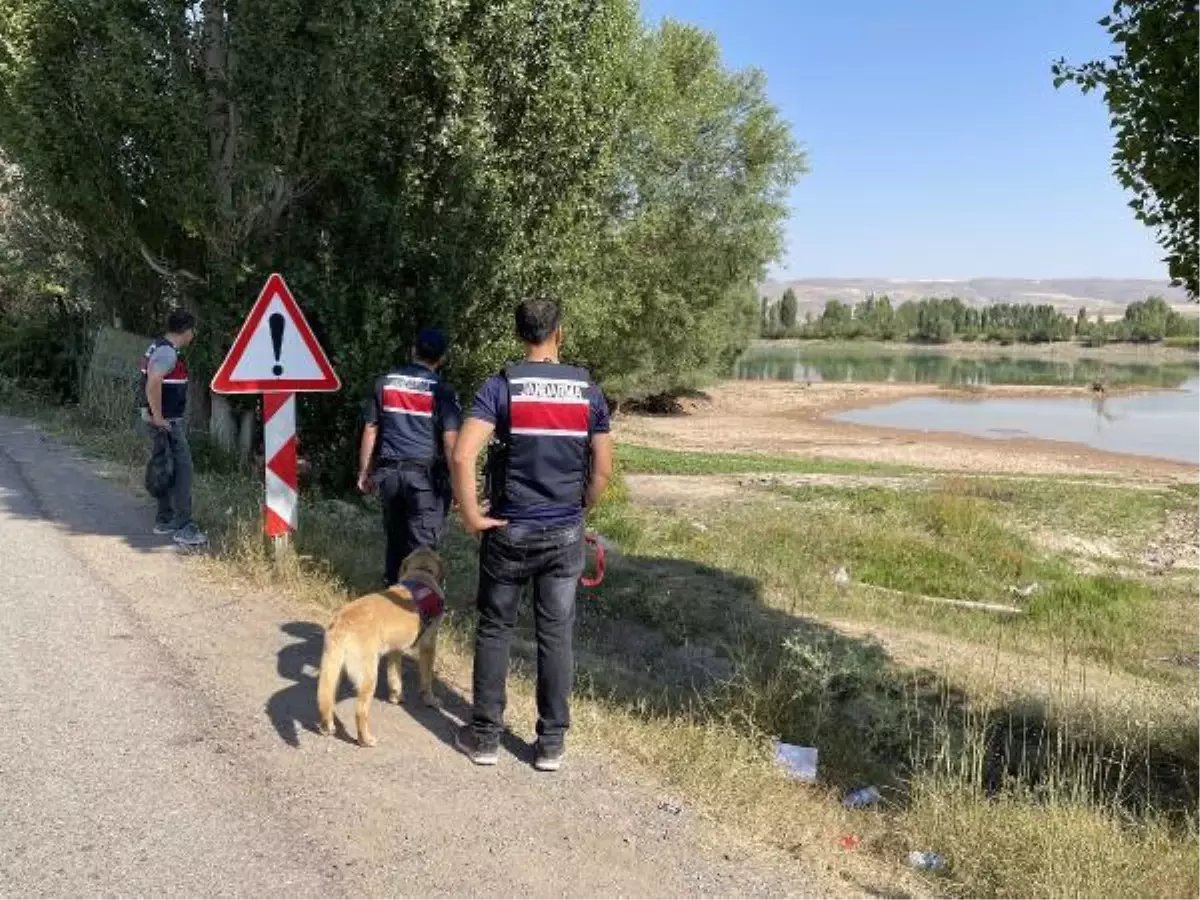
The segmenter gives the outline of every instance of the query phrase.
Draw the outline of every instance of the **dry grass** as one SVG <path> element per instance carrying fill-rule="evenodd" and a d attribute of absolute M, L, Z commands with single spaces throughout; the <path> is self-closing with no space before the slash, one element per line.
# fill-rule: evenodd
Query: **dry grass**
<path fill-rule="evenodd" d="M 1134 821 L 1069 796 L 1051 796 L 1014 793 L 990 799 L 963 787 L 960 781 L 923 778 L 912 783 L 911 803 L 901 816 L 901 826 L 922 845 L 935 847 L 952 862 L 950 869 L 939 888 L 966 897 L 1195 897 L 1200 891 L 1197 870 L 1198 846 L 1194 827 L 1189 832 L 1149 816 Z"/>

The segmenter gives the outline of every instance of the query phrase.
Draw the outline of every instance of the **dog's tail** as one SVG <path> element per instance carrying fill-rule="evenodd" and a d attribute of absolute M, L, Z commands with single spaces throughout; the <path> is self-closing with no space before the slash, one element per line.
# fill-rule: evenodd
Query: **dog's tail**
<path fill-rule="evenodd" d="M 317 691 L 317 704 L 322 730 L 331 729 L 337 689 L 344 663 L 345 647 L 343 635 L 332 625 L 325 631 L 324 646 L 320 664 Z"/>

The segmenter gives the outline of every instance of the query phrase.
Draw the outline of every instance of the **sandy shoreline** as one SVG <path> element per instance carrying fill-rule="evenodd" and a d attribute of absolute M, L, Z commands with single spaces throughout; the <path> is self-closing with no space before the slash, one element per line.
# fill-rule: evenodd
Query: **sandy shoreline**
<path fill-rule="evenodd" d="M 801 384 L 774 382 L 740 381 L 722 383 L 700 399 L 683 401 L 684 414 L 672 416 L 631 415 L 619 417 L 614 426 L 619 439 L 655 447 L 679 450 L 776 453 L 902 465 L 939 470 L 1005 474 L 1119 475 L 1129 479 L 1174 482 L 1197 482 L 1199 467 L 1184 462 L 1100 451 L 1081 444 L 1027 438 L 993 439 L 953 433 L 864 426 L 835 421 L 829 417 L 838 412 L 918 397 L 961 398 L 965 402 L 987 398 L 1044 397 L 1091 397 L 1090 390 L 1076 387 L 991 386 L 983 390 L 962 391 L 921 384 L 825 383 Z"/>

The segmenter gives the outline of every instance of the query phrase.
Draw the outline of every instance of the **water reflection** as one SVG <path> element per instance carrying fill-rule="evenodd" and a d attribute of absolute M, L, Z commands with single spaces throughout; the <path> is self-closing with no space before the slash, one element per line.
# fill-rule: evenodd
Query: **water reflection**
<path fill-rule="evenodd" d="M 1009 385 L 1136 385 L 1159 388 L 1175 388 L 1198 373 L 1195 363 L 1144 364 L 1119 364 L 1093 359 L 1061 360 L 1020 358 L 1003 356 L 966 358 L 920 351 L 880 354 L 831 350 L 818 347 L 778 348 L 753 348 L 739 360 L 735 374 L 741 379 L 804 382 L 894 382 L 962 386 Z"/>
<path fill-rule="evenodd" d="M 1140 394 L 1112 396 L 1101 390 L 1088 399 L 1051 398 L 977 399 L 915 398 L 868 409 L 855 410 L 836 415 L 836 419 L 859 424 L 927 431 L 956 432 L 991 438 L 1033 438 L 1080 443 L 1100 450 L 1158 457 L 1194 463 L 1200 462 L 1200 381 L 1192 377 L 1178 389 Z"/>

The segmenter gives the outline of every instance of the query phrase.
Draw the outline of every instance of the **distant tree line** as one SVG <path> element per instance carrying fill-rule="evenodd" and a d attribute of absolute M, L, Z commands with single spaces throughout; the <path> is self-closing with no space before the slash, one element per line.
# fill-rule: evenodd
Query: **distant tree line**
<path fill-rule="evenodd" d="M 1177 313 L 1163 298 L 1155 296 L 1128 305 L 1122 318 L 1106 321 L 1102 314 L 1090 319 L 1086 308 L 1080 308 L 1075 316 L 1066 315 L 1055 306 L 1001 303 L 984 306 L 969 306 L 957 298 L 927 298 L 894 306 L 888 296 L 871 296 L 857 305 L 830 299 L 819 317 L 807 313 L 802 321 L 798 320 L 798 300 L 790 287 L 776 304 L 763 297 L 761 304 L 761 335 L 768 339 L 792 338 L 811 339 L 866 339 L 927 344 L 985 341 L 1006 345 L 1017 343 L 1046 343 L 1079 340 L 1093 346 L 1113 342 L 1155 343 L 1170 338 L 1195 338 L 1200 327 L 1200 320 Z"/>

